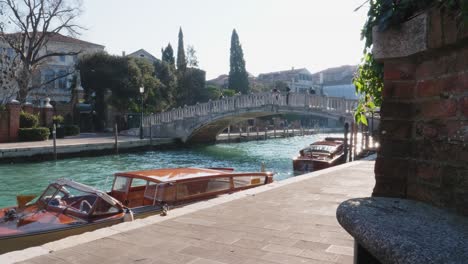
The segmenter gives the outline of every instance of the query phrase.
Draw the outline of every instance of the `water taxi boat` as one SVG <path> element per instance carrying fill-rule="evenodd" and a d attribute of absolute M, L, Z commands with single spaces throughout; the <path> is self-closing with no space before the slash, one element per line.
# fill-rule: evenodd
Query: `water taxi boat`
<path fill-rule="evenodd" d="M 315 142 L 309 146 L 301 150 L 300 151 L 300 155 L 293 159 L 293 167 L 295 174 L 300 174 L 319 170 L 331 167 L 345 162 L 344 143 L 344 138 L 325 138 L 325 140 Z"/>
<path fill-rule="evenodd" d="M 269 172 L 235 173 L 233 169 L 223 168 L 208 169 L 200 168 L 177 168 L 173 169 L 158 169 L 116 173 L 113 180 L 111 192 L 104 192 L 92 187 L 67 179 L 59 179 L 51 183 L 41 195 L 37 197 L 17 196 L 18 206 L 0 209 L 0 254 L 42 244 L 69 236 L 83 233 L 137 218 L 141 218 L 150 215 L 165 213 L 170 206 L 179 206 L 196 201 L 255 187 L 273 182 L 273 174 Z"/>

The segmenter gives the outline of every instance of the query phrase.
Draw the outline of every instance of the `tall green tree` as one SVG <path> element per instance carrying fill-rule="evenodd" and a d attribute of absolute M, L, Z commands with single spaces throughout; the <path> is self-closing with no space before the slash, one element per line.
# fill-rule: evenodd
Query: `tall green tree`
<path fill-rule="evenodd" d="M 157 61 L 154 63 L 155 73 L 156 77 L 159 79 L 162 85 L 161 89 L 159 91 L 162 98 L 161 105 L 161 109 L 165 110 L 175 105 L 177 86 L 178 83 L 176 69 L 175 71 L 175 66 L 168 63 L 164 61 Z"/>
<path fill-rule="evenodd" d="M 235 28 L 232 33 L 231 41 L 230 56 L 230 61 L 229 84 L 229 89 L 232 89 L 242 93 L 243 94 L 247 94 L 250 90 L 248 78 L 248 74 L 246 70 L 244 57 L 242 48 L 239 39 L 238 35 Z"/>
<path fill-rule="evenodd" d="M 187 68 L 185 72 L 179 73 L 178 82 L 177 99 L 177 103 L 179 106 L 188 105 L 193 105 L 197 103 L 201 103 L 206 101 L 210 98 L 205 97 L 206 81 L 206 72 L 202 70 L 195 68 Z"/>
<path fill-rule="evenodd" d="M 175 61 L 174 52 L 172 47 L 170 43 L 169 43 L 166 48 L 162 49 L 162 61 L 167 63 L 175 67 Z"/>
<path fill-rule="evenodd" d="M 187 63 L 184 46 L 183 33 L 181 28 L 180 28 L 178 36 L 178 43 L 177 62 L 177 68 L 179 72 L 184 72 L 187 66 Z"/>

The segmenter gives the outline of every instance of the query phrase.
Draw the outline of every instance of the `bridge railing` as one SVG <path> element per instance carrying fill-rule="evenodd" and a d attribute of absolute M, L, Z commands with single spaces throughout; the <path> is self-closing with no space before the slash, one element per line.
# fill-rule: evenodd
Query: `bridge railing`
<path fill-rule="evenodd" d="M 259 107 L 269 105 L 273 105 L 296 108 L 301 107 L 327 112 L 346 115 L 353 112 L 357 105 L 357 100 L 351 100 L 343 98 L 321 96 L 317 95 L 301 94 L 293 93 L 287 94 L 269 93 L 259 93 L 247 95 L 234 96 L 222 99 L 194 105 L 176 108 L 169 111 L 145 116 L 143 122 L 144 126 L 147 127 L 153 124 L 169 123 L 178 120 L 182 120 L 186 118 L 190 118 L 209 115 L 215 113 L 226 113 L 242 109 Z"/>

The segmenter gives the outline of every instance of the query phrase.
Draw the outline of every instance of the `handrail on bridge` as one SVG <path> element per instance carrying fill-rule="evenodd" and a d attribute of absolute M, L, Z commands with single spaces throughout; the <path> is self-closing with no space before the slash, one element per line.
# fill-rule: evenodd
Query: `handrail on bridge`
<path fill-rule="evenodd" d="M 241 109 L 260 107 L 270 105 L 282 106 L 287 107 L 312 109 L 346 115 L 351 114 L 357 105 L 358 101 L 349 99 L 316 95 L 293 93 L 285 94 L 267 92 L 263 93 L 257 93 L 245 95 L 239 95 L 199 104 L 189 106 L 181 107 L 168 111 L 145 116 L 143 120 L 144 127 L 148 127 L 151 125 L 155 125 L 163 123 L 169 123 L 178 120 L 189 118 L 209 115 L 215 113 L 223 113 L 235 111 Z"/>

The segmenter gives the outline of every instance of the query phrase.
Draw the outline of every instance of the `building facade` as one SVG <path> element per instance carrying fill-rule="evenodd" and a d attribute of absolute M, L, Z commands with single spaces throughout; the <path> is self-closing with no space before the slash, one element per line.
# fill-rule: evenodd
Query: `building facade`
<path fill-rule="evenodd" d="M 37 69 L 33 74 L 31 82 L 31 92 L 28 94 L 27 101 L 36 104 L 44 103 L 45 98 L 50 98 L 50 102 L 63 104 L 71 102 L 72 96 L 72 88 L 76 81 L 76 73 L 75 68 L 80 56 L 92 53 L 103 52 L 105 47 L 102 45 L 92 43 L 55 33 L 50 35 L 48 42 L 40 53 L 45 54 L 57 52 L 64 53 L 78 53 L 78 55 L 68 55 L 51 57 L 45 60 Z M 5 43 L 0 40 L 0 52 L 9 56 L 15 56 L 14 50 Z M 4 91 L 4 95 L 0 89 L 0 96 L 8 96 Z"/>
<path fill-rule="evenodd" d="M 277 86 L 281 83 L 290 88 L 291 92 L 300 93 L 307 93 L 315 89 L 313 81 L 312 74 L 305 68 L 297 69 L 293 69 L 289 70 L 260 74 L 256 80 L 256 81 L 272 88 L 279 88 L 275 86 Z"/>
<path fill-rule="evenodd" d="M 127 57 L 137 58 L 141 59 L 145 59 L 153 63 L 154 63 L 160 60 L 147 51 L 143 49 L 141 49 L 139 50 L 134 52 L 127 55 Z M 123 53 L 123 56 L 125 56 L 125 53 Z"/>

